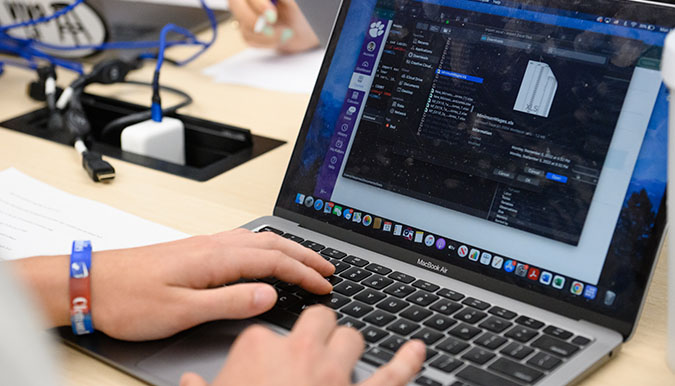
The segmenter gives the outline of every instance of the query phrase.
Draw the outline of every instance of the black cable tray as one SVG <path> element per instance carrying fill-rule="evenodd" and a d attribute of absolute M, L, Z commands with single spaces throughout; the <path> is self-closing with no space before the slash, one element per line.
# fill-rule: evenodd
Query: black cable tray
<path fill-rule="evenodd" d="M 110 157 L 122 160 L 153 169 L 202 182 L 208 180 L 240 165 L 280 146 L 286 142 L 270 138 L 251 134 L 250 130 L 178 114 L 167 115 L 181 120 L 185 126 L 186 165 L 180 165 L 153 158 L 121 151 L 118 135 L 115 139 L 101 138 L 100 131 L 108 123 L 120 117 L 149 109 L 146 107 L 92 94 L 83 94 L 81 99 L 83 107 L 92 127 L 92 132 L 87 142 L 89 149 Z M 0 123 L 2 127 L 71 146 L 71 137 L 62 130 L 52 131 L 48 129 L 49 112 L 45 107 Z"/>

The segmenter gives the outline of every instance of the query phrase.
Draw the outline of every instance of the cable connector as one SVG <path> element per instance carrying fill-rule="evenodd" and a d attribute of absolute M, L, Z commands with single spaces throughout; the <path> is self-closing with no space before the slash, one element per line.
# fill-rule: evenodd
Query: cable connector
<path fill-rule="evenodd" d="M 154 74 L 153 79 L 152 85 L 153 89 L 151 109 L 151 116 L 153 121 L 158 122 L 162 122 L 163 116 L 163 112 L 161 103 L 161 99 L 159 91 L 160 87 L 159 82 L 159 77 L 160 73 L 157 69 Z"/>
<path fill-rule="evenodd" d="M 27 94 L 34 100 L 42 102 L 47 101 L 51 110 L 55 104 L 56 97 L 63 92 L 63 89 L 56 86 L 56 82 L 57 76 L 55 66 L 51 65 L 40 67 L 37 69 L 38 79 L 30 83 L 29 82 Z"/>
<path fill-rule="evenodd" d="M 63 120 L 62 124 L 68 131 L 72 138 L 85 137 L 90 134 L 91 130 L 91 126 L 88 120 L 84 111 L 80 106 L 76 105 L 72 105 L 66 112 L 62 119 Z"/>
<path fill-rule="evenodd" d="M 88 151 L 82 152 L 82 166 L 94 182 L 103 182 L 112 180 L 116 177 L 115 170 L 111 164 L 102 159 L 102 157 L 99 153 Z"/>
<path fill-rule="evenodd" d="M 93 83 L 106 84 L 105 85 L 123 82 L 131 71 L 140 68 L 142 62 L 137 59 L 130 60 L 116 59 L 109 59 L 101 62 L 94 66 L 91 72 L 78 78 L 67 87 L 61 95 L 55 106 L 60 110 L 65 109 L 69 104 L 74 93 L 82 91 L 87 86 Z"/>
<path fill-rule="evenodd" d="M 83 140 L 80 137 L 75 140 L 74 146 L 76 150 L 82 157 L 82 166 L 94 182 L 102 182 L 109 181 L 115 178 L 115 170 L 112 165 L 102 159 L 102 156 L 98 153 L 89 151 Z"/>
<path fill-rule="evenodd" d="M 96 83 L 103 84 L 112 84 L 124 81 L 127 75 L 133 70 L 140 68 L 141 62 L 137 60 L 110 59 L 112 60 L 106 60 L 97 64 L 87 76 L 86 84 Z"/>

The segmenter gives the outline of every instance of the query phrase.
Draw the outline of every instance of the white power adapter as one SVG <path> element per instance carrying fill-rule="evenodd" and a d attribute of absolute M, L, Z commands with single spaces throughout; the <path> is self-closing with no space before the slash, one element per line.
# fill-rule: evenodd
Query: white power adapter
<path fill-rule="evenodd" d="M 129 152 L 158 159 L 180 165 L 185 165 L 185 146 L 184 125 L 180 120 L 168 117 L 164 117 L 161 122 L 150 120 L 138 123 L 124 129 L 121 135 L 121 147 L 123 151 Z"/>

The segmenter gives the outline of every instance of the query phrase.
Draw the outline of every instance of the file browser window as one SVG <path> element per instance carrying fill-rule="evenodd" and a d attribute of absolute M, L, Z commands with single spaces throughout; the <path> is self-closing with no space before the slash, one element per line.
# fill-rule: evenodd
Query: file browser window
<path fill-rule="evenodd" d="M 500 30 L 497 17 L 488 15 L 457 16 L 448 23 L 441 23 L 448 15 L 439 15 L 439 20 L 421 20 L 413 12 L 396 14 L 365 108 L 360 127 L 355 137 L 343 176 L 504 225 L 573 245 L 578 244 L 630 82 L 634 68 L 614 66 L 608 59 L 613 53 L 605 35 L 585 36 L 588 47 L 577 49 L 579 35 L 563 30 L 545 33 L 540 24 L 520 22 L 516 29 L 506 21 Z"/>
<path fill-rule="evenodd" d="M 344 136 L 332 145 L 323 167 L 334 172 L 334 182 L 327 183 L 331 173 L 320 173 L 316 195 L 360 207 L 413 225 L 425 217 L 424 228 L 535 264 L 591 282 L 597 282 L 628 183 L 647 127 L 660 84 L 659 71 L 638 65 L 638 56 L 647 45 L 637 40 L 438 5 L 431 10 L 411 1 L 404 11 L 394 12 L 390 18 L 372 17 L 371 37 L 383 43 L 365 47 L 359 58 L 336 132 Z M 618 51 L 634 47 L 636 57 Z"/>

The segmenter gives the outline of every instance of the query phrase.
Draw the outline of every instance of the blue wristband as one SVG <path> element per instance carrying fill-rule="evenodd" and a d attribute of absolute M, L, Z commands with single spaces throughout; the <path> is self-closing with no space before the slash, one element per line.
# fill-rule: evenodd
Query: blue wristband
<path fill-rule="evenodd" d="M 90 280 L 91 258 L 92 249 L 90 241 L 73 241 L 70 263 L 70 279 L 69 283 L 70 291 L 70 310 L 72 330 L 75 335 L 81 335 L 93 333 L 94 329 L 91 316 L 91 291 Z"/>

